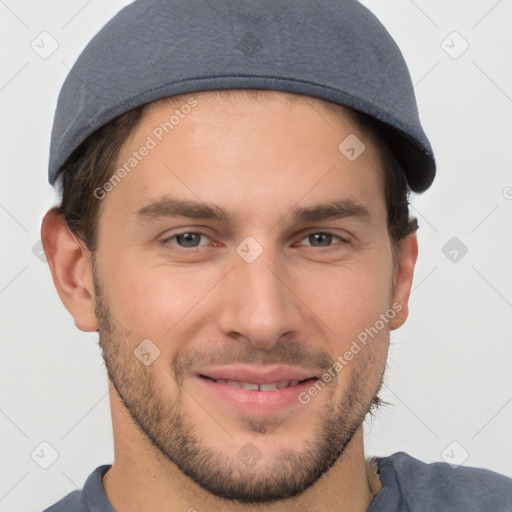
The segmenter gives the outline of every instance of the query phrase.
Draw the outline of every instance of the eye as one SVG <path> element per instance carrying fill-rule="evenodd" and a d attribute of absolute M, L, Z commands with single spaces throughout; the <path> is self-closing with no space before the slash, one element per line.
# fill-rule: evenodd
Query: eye
<path fill-rule="evenodd" d="M 181 248 L 195 248 L 200 246 L 207 245 L 211 240 L 207 235 L 201 232 L 186 232 L 180 233 L 167 238 L 162 241 L 163 244 L 173 244 L 177 245 Z"/>
<path fill-rule="evenodd" d="M 336 235 L 330 233 L 320 232 L 311 233 L 302 239 L 299 243 L 299 245 L 309 245 L 313 247 L 330 247 L 333 243 L 339 241 L 348 243 L 347 241 Z M 309 243 L 302 243 L 306 241 Z"/>

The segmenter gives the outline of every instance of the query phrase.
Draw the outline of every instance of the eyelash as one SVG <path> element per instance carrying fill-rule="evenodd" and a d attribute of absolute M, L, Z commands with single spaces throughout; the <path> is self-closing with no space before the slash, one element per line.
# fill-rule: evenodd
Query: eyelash
<path fill-rule="evenodd" d="M 190 234 L 199 235 L 207 238 L 211 240 L 211 237 L 207 234 L 205 232 L 196 230 L 197 231 L 184 231 L 173 235 L 162 240 L 161 243 L 163 246 L 174 245 L 177 250 L 187 252 L 189 253 L 199 249 L 205 245 L 200 245 L 195 247 L 185 248 L 187 247 L 182 247 L 176 244 L 171 244 L 172 240 L 179 236 Z M 344 245 L 351 243 L 340 236 L 335 234 L 328 231 L 313 231 L 304 235 L 299 241 L 300 242 L 309 237 L 316 234 L 329 235 L 339 240 L 337 243 L 341 243 Z M 335 243 L 328 246 L 318 247 L 313 246 L 304 244 L 298 244 L 308 247 L 310 247 L 315 250 L 328 250 L 332 248 L 335 244 Z"/>
<path fill-rule="evenodd" d="M 303 236 L 299 241 L 300 242 L 307 238 L 311 236 L 320 234 L 330 236 L 338 240 L 339 241 L 327 246 L 319 247 L 308 245 L 304 246 L 309 247 L 315 250 L 324 250 L 335 249 L 336 244 L 341 242 L 344 245 L 349 244 L 349 241 L 344 238 L 329 231 L 312 231 Z M 303 244 L 298 244 L 301 245 Z"/>
<path fill-rule="evenodd" d="M 184 231 L 173 235 L 162 240 L 161 242 L 163 246 L 171 245 L 171 240 L 175 239 L 176 237 L 188 234 L 193 234 L 200 235 L 207 238 L 212 239 L 204 231 Z M 182 250 L 186 252 L 191 252 L 198 249 L 203 246 L 192 247 L 190 248 L 181 247 L 177 244 L 173 244 L 178 250 Z"/>

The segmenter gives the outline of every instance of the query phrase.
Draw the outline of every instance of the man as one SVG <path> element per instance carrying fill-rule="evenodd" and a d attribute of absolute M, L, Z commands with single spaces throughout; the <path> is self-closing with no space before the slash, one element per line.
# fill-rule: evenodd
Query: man
<path fill-rule="evenodd" d="M 41 235 L 56 288 L 79 329 L 98 332 L 109 379 L 115 454 L 114 464 L 97 467 L 83 487 L 47 510 L 56 511 L 306 510 L 310 511 L 509 510 L 512 505 L 512 481 L 487 470 L 424 464 L 403 453 L 365 460 L 362 421 L 378 405 L 390 334 L 405 322 L 417 253 L 416 222 L 408 216 L 408 191 L 424 192 L 436 175 L 433 153 L 420 125 L 411 80 L 400 52 L 380 23 L 356 1 L 186 1 L 140 0 L 121 11 L 88 45 L 68 76 L 59 99 L 52 138 L 49 179 L 62 190 L 62 205 L 46 213 Z"/>

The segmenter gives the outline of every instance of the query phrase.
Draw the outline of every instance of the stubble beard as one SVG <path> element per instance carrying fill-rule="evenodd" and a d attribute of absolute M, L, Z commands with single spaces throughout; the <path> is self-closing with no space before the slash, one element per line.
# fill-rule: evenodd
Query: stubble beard
<path fill-rule="evenodd" d="M 378 396 L 384 372 L 383 367 L 372 394 L 366 390 L 365 382 L 369 371 L 374 371 L 369 358 L 354 371 L 349 385 L 338 404 L 333 401 L 335 386 L 324 388 L 321 393 L 329 393 L 329 398 L 317 414 L 310 414 L 307 405 L 297 406 L 281 425 L 273 425 L 265 419 L 244 418 L 240 422 L 241 431 L 250 433 L 252 440 L 257 435 L 255 444 L 283 428 L 297 414 L 309 414 L 314 418 L 314 427 L 309 438 L 303 444 L 304 450 L 284 449 L 269 460 L 262 458 L 251 468 L 235 455 L 229 455 L 204 443 L 198 426 L 182 406 L 183 398 L 187 396 L 182 387 L 181 379 L 175 378 L 177 397 L 170 397 L 167 390 L 157 383 L 151 366 L 146 367 L 133 355 L 129 331 L 117 323 L 110 313 L 110 309 L 104 298 L 98 277 L 93 266 L 93 275 L 96 298 L 95 310 L 98 322 L 99 340 L 109 379 L 136 426 L 154 449 L 203 489 L 216 497 L 242 504 L 264 504 L 297 496 L 317 482 L 340 458 L 369 411 L 380 403 Z M 230 447 L 236 439 L 225 443 Z"/>

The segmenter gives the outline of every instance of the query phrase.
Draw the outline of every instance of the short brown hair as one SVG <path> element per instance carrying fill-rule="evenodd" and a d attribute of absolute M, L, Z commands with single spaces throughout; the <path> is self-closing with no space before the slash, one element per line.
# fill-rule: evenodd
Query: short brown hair
<path fill-rule="evenodd" d="M 122 115 L 100 128 L 86 139 L 70 156 L 63 167 L 58 182 L 62 197 L 61 204 L 57 209 L 64 217 L 69 228 L 87 247 L 93 254 L 98 248 L 97 228 L 100 215 L 101 198 L 96 197 L 95 191 L 109 181 L 113 175 L 116 161 L 122 146 L 141 120 L 145 112 L 161 101 L 175 101 L 187 95 L 183 94 L 138 107 Z M 375 136 L 381 143 L 385 188 L 385 198 L 387 210 L 387 225 L 393 253 L 395 257 L 401 240 L 418 229 L 417 219 L 409 217 L 408 200 L 410 192 L 404 171 L 392 153 L 382 141 L 378 123 L 371 117 L 343 106 L 345 111 L 359 127 Z M 241 95 L 255 97 L 276 93 L 276 91 L 258 90 L 228 90 L 226 91 L 209 91 L 198 93 L 215 97 L 223 94 L 229 96 Z"/>

